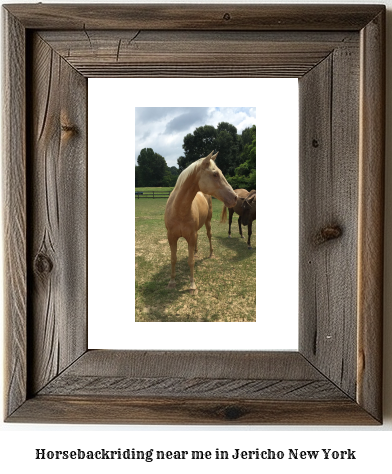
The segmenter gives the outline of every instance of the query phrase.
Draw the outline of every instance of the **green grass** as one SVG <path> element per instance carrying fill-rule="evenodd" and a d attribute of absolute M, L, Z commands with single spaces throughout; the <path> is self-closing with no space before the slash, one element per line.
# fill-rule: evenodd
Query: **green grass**
<path fill-rule="evenodd" d="M 173 187 L 137 187 L 136 189 L 135 187 L 135 192 L 139 192 L 156 191 L 163 191 L 161 192 L 167 191 L 171 192 L 173 189 Z"/>
<path fill-rule="evenodd" d="M 135 199 L 136 220 L 135 255 L 136 288 L 135 297 L 136 321 L 203 321 L 207 322 L 256 321 L 255 303 L 256 299 L 256 224 L 253 224 L 252 244 L 254 248 L 249 251 L 246 244 L 247 229 L 243 229 L 244 240 L 239 237 L 236 214 L 232 226 L 232 238 L 228 239 L 228 223 L 223 224 L 219 222 L 223 205 L 220 201 L 213 199 L 212 240 L 215 257 L 209 258 L 209 244 L 205 227 L 199 230 L 198 244 L 199 248 L 195 266 L 195 279 L 198 290 L 198 295 L 190 295 L 189 290 L 189 272 L 187 242 L 181 238 L 178 242 L 176 273 L 176 289 L 167 289 L 170 278 L 170 252 L 164 221 L 164 211 L 167 199 Z"/>

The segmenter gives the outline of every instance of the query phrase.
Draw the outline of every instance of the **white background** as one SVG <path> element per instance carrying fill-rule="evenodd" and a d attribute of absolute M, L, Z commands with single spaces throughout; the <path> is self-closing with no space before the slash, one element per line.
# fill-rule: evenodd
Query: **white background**
<path fill-rule="evenodd" d="M 97 79 L 89 80 L 89 259 L 89 348 L 124 349 L 256 350 L 296 350 L 298 335 L 297 323 L 298 317 L 298 81 L 293 79 Z M 134 323 L 135 204 L 134 191 L 134 116 L 134 106 L 161 107 L 175 106 L 236 107 L 256 107 L 257 141 L 257 164 L 258 220 L 252 225 L 260 230 L 257 234 L 257 323 Z M 170 278 L 170 257 L 167 258 L 167 283 Z M 100 125 L 103 115 L 106 119 L 105 135 Z M 162 239 L 166 239 L 166 231 L 162 217 Z M 239 232 L 233 219 L 233 234 Z M 222 205 L 218 200 L 212 204 L 221 209 Z M 200 230 L 200 239 L 206 238 L 204 230 Z M 214 240 L 214 229 L 221 224 L 213 223 L 212 232 Z M 102 251 L 109 257 L 102 260 Z"/>
<path fill-rule="evenodd" d="M 388 7 L 387 28 L 387 123 L 386 206 L 385 304 L 384 345 L 384 425 L 380 427 L 320 427 L 260 426 L 250 427 L 154 426 L 119 426 L 0 424 L 0 468 L 6 470 L 46 473 L 71 471 L 79 473 L 94 469 L 96 473 L 106 472 L 110 469 L 118 473 L 139 472 L 182 473 L 219 472 L 224 469 L 230 473 L 245 468 L 247 473 L 269 472 L 276 468 L 288 469 L 294 473 L 328 473 L 332 471 L 344 473 L 360 468 L 364 471 L 388 473 L 390 469 L 390 456 L 392 421 L 392 250 L 390 243 L 392 239 L 392 176 L 391 159 L 392 145 L 391 122 L 392 100 L 390 92 L 392 87 L 391 78 L 392 66 L 390 54 L 392 20 L 391 16 L 392 0 L 384 0 Z M 100 462 L 35 461 L 35 448 L 58 449 L 134 448 L 139 449 L 201 449 L 213 451 L 217 448 L 229 450 L 235 448 L 245 449 L 266 448 L 285 450 L 292 448 L 307 450 L 327 448 L 342 450 L 350 448 L 357 451 L 357 461 L 258 461 L 235 461 L 225 464 L 221 461 L 183 461 L 158 463 Z M 358 1 L 334 0 L 328 3 L 361 3 Z M 366 3 L 381 3 L 378 1 L 366 0 Z M 318 3 L 304 0 L 299 3 Z M 247 3 L 264 3 L 247 0 Z M 14 0 L 13 3 L 27 3 Z M 288 0 L 283 3 L 297 3 Z M 269 0 L 265 3 L 275 3 Z"/>

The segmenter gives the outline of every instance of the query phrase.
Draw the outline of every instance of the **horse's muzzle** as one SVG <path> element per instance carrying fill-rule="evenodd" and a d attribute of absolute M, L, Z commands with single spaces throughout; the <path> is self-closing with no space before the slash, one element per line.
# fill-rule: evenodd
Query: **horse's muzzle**
<path fill-rule="evenodd" d="M 235 206 L 237 201 L 237 194 L 234 194 L 234 195 L 230 197 L 230 199 L 225 202 L 225 206 L 228 208 L 231 208 Z"/>

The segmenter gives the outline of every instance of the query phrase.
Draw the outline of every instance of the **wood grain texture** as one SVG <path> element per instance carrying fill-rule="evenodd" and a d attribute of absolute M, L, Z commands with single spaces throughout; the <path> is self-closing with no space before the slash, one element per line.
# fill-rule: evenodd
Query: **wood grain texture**
<path fill-rule="evenodd" d="M 359 165 L 358 161 L 359 133 L 358 121 L 359 111 L 359 49 L 339 47 L 300 81 L 300 257 L 300 337 L 299 350 L 324 374 L 354 399 L 356 392 L 356 340 L 357 304 L 355 296 L 357 292 L 357 276 L 358 182 Z"/>
<path fill-rule="evenodd" d="M 265 379 L 258 378 L 252 379 L 212 379 L 192 377 L 167 377 L 151 378 L 151 376 L 130 378 L 124 377 L 84 376 L 75 376 L 61 375 L 41 391 L 39 395 L 86 396 L 95 396 L 98 391 L 102 396 L 142 398 L 141 397 L 182 399 L 198 397 L 202 399 L 224 398 L 232 400 L 240 399 L 265 400 L 326 400 L 330 401 L 347 399 L 346 395 L 329 381 Z"/>
<path fill-rule="evenodd" d="M 197 396 L 204 399 L 221 398 L 237 399 L 241 398 L 267 400 L 275 399 L 284 400 L 343 400 L 347 396 L 310 364 L 301 354 L 293 352 L 267 352 L 175 351 L 120 351 L 94 350 L 86 353 L 58 377 L 40 391 L 40 395 L 73 395 L 77 396 L 92 395 L 98 390 L 101 395 L 112 396 L 175 398 L 191 398 Z"/>
<path fill-rule="evenodd" d="M 293 31 L 300 30 L 317 31 L 321 30 L 336 31 L 341 30 L 356 31 L 364 27 L 380 10 L 380 5 L 338 5 L 287 5 L 283 4 L 267 5 L 192 5 L 180 4 L 152 5 L 74 4 L 57 5 L 41 4 L 16 4 L 5 6 L 11 13 L 18 17 L 26 28 L 37 29 L 100 29 L 104 30 L 123 29 L 206 30 L 274 30 Z"/>
<path fill-rule="evenodd" d="M 292 32 L 283 36 L 280 32 L 257 32 L 149 31 L 131 30 L 109 31 L 84 30 L 79 32 L 65 31 L 41 31 L 40 36 L 46 42 L 75 68 L 86 77 L 136 77 L 150 76 L 169 77 L 173 76 L 184 77 L 299 77 L 305 74 L 343 42 L 348 45 L 357 40 L 357 33 L 333 32 L 320 35 L 310 32 Z"/>
<path fill-rule="evenodd" d="M 378 423 L 364 410 L 360 406 L 350 399 L 335 401 L 252 400 L 246 399 L 235 400 L 221 399 L 204 400 L 197 397 L 193 399 L 125 398 L 120 397 L 94 396 L 77 397 L 69 396 L 38 396 L 29 400 L 8 421 L 14 422 L 55 423 L 87 423 L 148 424 L 152 425 L 167 424 L 238 425 L 269 425 L 273 424 L 284 425 L 374 425 Z"/>
<path fill-rule="evenodd" d="M 378 15 L 361 31 L 361 85 L 360 108 L 361 125 L 360 146 L 359 208 L 358 289 L 358 373 L 357 400 L 378 419 L 382 419 L 382 342 L 383 282 L 384 190 L 385 119 L 385 11 Z"/>
<path fill-rule="evenodd" d="M 264 378 L 268 379 L 277 378 L 292 380 L 324 380 L 323 376 L 298 352 L 220 351 L 134 351 L 90 350 L 68 368 L 67 375 L 85 376 L 124 377 L 175 377 L 230 378 Z"/>
<path fill-rule="evenodd" d="M 26 362 L 27 338 L 26 320 L 27 314 L 27 273 L 26 250 L 26 142 L 25 135 L 26 131 L 25 74 L 25 30 L 17 20 L 6 12 L 3 16 L 3 89 L 4 107 L 2 112 L 3 128 L 3 149 L 2 165 L 4 244 L 4 303 L 5 325 L 5 347 L 6 357 L 4 386 L 5 390 L 5 402 L 4 406 L 5 416 L 8 416 L 26 400 L 27 366 Z M 18 50 L 19 55 L 12 54 Z"/>
<path fill-rule="evenodd" d="M 142 423 L 264 424 L 274 423 L 289 424 L 318 424 L 322 423 L 343 424 L 349 420 L 353 424 L 376 424 L 375 420 L 333 383 L 319 372 L 299 353 L 285 352 L 137 351 L 118 351 L 94 350 L 86 353 L 39 392 L 33 403 L 29 402 L 9 421 L 28 421 L 30 415 L 41 421 L 59 422 Z"/>
<path fill-rule="evenodd" d="M 87 202 L 86 120 L 87 116 L 86 89 L 86 80 L 35 34 L 30 39 L 33 46 L 31 92 L 33 113 L 31 117 L 31 145 L 29 167 L 29 262 L 31 326 L 29 343 L 33 362 L 30 366 L 29 385 L 31 393 L 35 393 L 86 351 L 87 287 Z"/>

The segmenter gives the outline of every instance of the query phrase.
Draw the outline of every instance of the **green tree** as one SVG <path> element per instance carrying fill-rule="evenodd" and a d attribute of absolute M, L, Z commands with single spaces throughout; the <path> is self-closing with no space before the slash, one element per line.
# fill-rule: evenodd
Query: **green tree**
<path fill-rule="evenodd" d="M 236 127 L 226 122 L 220 122 L 217 127 L 217 137 L 215 143 L 215 150 L 219 152 L 216 162 L 218 167 L 219 167 L 224 175 L 234 174 L 235 168 L 240 164 L 239 147 L 239 141 Z"/>
<path fill-rule="evenodd" d="M 198 159 L 206 156 L 212 151 L 219 152 L 216 162 L 218 166 L 225 175 L 230 172 L 234 173 L 234 169 L 239 163 L 239 141 L 236 127 L 226 122 L 220 122 L 216 128 L 210 125 L 206 125 L 196 128 L 193 133 L 187 134 L 184 138 L 183 146 L 184 152 L 184 156 L 179 157 L 177 161 L 179 166 L 181 172 L 192 163 Z"/>
<path fill-rule="evenodd" d="M 168 169 L 165 158 L 158 154 L 159 153 L 154 152 L 152 148 L 146 148 L 142 149 L 137 159 L 138 166 L 138 170 L 136 176 L 138 180 L 138 186 L 149 186 L 154 187 L 161 186 L 167 169 Z"/>
<path fill-rule="evenodd" d="M 188 163 L 187 159 L 183 156 L 180 156 L 177 160 L 178 168 L 181 173 L 191 162 Z"/>
<path fill-rule="evenodd" d="M 215 150 L 217 130 L 212 126 L 207 125 L 196 128 L 193 134 L 187 134 L 184 138 L 183 147 L 185 156 L 181 157 L 177 160 L 180 172 L 189 166 L 193 162 L 208 155 L 211 151 Z"/>
<path fill-rule="evenodd" d="M 183 142 L 184 155 L 177 159 L 180 173 L 193 162 L 202 157 L 206 156 L 212 151 L 219 152 L 216 163 L 228 180 L 233 187 L 238 188 L 242 187 L 255 189 L 256 171 L 256 127 L 255 125 L 246 129 L 239 135 L 235 126 L 227 122 L 220 122 L 216 128 L 212 126 L 208 125 L 196 128 L 194 132 L 186 135 Z"/>
<path fill-rule="evenodd" d="M 240 158 L 241 163 L 236 167 L 233 174 L 227 178 L 228 181 L 234 189 L 239 189 L 244 188 L 249 190 L 256 189 L 256 127 L 255 125 L 250 128 L 245 129 L 242 133 L 240 147 L 241 151 Z"/>
<path fill-rule="evenodd" d="M 170 169 L 171 174 L 177 178 L 179 174 L 179 169 L 177 167 L 173 166 L 172 166 L 168 169 Z"/>
<path fill-rule="evenodd" d="M 177 180 L 178 174 L 178 170 L 177 168 L 173 166 L 174 167 L 167 167 L 165 174 L 162 181 L 162 186 L 168 187 L 175 186 Z"/>
<path fill-rule="evenodd" d="M 240 144 L 240 153 L 242 154 L 244 151 L 245 146 L 251 144 L 255 137 L 256 129 L 255 125 L 251 126 L 253 127 L 249 127 L 243 130 L 239 140 Z"/>
<path fill-rule="evenodd" d="M 140 187 L 142 186 L 141 181 L 140 171 L 139 166 L 135 166 L 135 187 Z"/>

